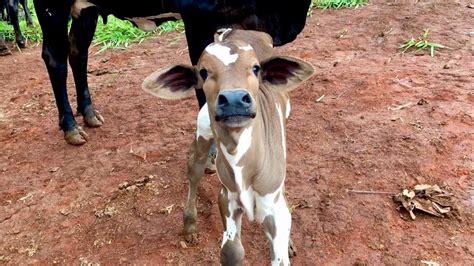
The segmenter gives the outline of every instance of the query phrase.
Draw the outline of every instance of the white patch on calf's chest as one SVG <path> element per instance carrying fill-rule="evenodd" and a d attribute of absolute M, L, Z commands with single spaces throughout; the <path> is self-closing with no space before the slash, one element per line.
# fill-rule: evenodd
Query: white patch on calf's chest
<path fill-rule="evenodd" d="M 252 127 L 247 127 L 249 128 L 244 129 L 239 138 L 237 147 L 235 155 L 230 154 L 223 143 L 220 143 L 220 147 L 224 157 L 231 167 L 233 172 L 236 185 L 239 189 L 238 193 L 229 191 L 230 194 L 236 193 L 241 201 L 243 208 L 250 220 L 253 220 L 254 214 L 254 193 L 252 188 L 250 187 L 245 191 L 245 185 L 247 185 L 243 183 L 243 170 L 244 166 L 237 166 L 243 156 L 249 149 L 251 145 L 252 141 Z"/>
<path fill-rule="evenodd" d="M 201 109 L 198 115 L 197 122 L 196 139 L 199 139 L 199 137 L 203 137 L 207 140 L 211 139 L 213 136 L 212 129 L 211 129 L 209 113 L 208 108 L 208 104 L 206 103 Z"/>
<path fill-rule="evenodd" d="M 237 61 L 239 55 L 237 54 L 231 54 L 231 48 L 225 46 L 218 43 L 214 43 L 206 47 L 205 51 L 210 54 L 214 56 L 218 59 L 226 66 Z"/>
<path fill-rule="evenodd" d="M 287 99 L 286 106 L 286 117 L 288 120 L 291 110 L 291 108 L 290 99 Z"/>
<path fill-rule="evenodd" d="M 285 160 L 286 158 L 286 149 L 285 132 L 284 119 L 281 108 L 280 107 L 277 103 L 276 106 L 276 108 L 277 110 L 280 123 L 281 134 L 282 142 L 283 153 Z"/>

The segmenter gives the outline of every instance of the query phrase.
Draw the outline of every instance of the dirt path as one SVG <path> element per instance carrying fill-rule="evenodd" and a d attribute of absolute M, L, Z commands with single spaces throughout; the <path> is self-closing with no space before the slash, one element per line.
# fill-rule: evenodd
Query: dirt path
<path fill-rule="evenodd" d="M 431 3 L 425 4 L 374 4 L 354 10 L 315 11 L 305 30 L 294 43 L 278 49 L 279 53 L 289 54 L 312 62 L 317 68 L 317 75 L 292 94 L 292 113 L 288 127 L 288 155 L 287 198 L 294 208 L 292 236 L 299 253 L 292 261 L 295 265 L 420 265 L 422 260 L 454 265 L 472 265 L 474 258 L 474 107 L 473 10 L 464 4 Z M 121 51 L 107 51 L 90 57 L 90 82 L 95 103 L 107 120 L 101 129 L 87 129 L 92 139 L 82 147 L 67 146 L 57 125 L 57 114 L 50 86 L 37 46 L 0 59 L 0 264 L 53 263 L 66 264 L 89 263 L 112 264 L 217 264 L 222 230 L 216 202 L 219 183 L 216 176 L 206 176 L 200 189 L 199 214 L 200 244 L 183 246 L 181 214 L 187 191 L 185 168 L 188 148 L 193 138 L 197 108 L 195 99 L 177 102 L 161 101 L 142 92 L 140 85 L 145 76 L 154 70 L 174 62 L 188 63 L 184 35 L 171 34 Z M 451 218 L 442 219 L 420 214 L 413 222 L 405 212 L 399 211 L 388 195 L 371 195 L 348 193 L 350 189 L 396 192 L 419 183 L 440 184 L 456 195 L 457 210 Z M 244 222 L 243 238 L 248 265 L 269 263 L 269 253 L 261 226 Z M 435 57 L 399 54 L 398 45 L 412 36 L 418 36 L 426 28 L 430 28 L 430 39 L 453 49 L 436 51 Z M 73 81 L 69 80 L 70 94 L 74 97 Z"/>

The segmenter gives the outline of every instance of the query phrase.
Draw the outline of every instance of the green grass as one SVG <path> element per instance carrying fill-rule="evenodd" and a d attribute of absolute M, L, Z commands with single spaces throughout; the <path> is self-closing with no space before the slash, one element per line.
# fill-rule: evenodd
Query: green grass
<path fill-rule="evenodd" d="M 429 50 L 430 54 L 431 57 L 435 57 L 434 56 L 435 49 L 439 49 L 444 48 L 449 49 L 449 48 L 441 44 L 435 43 L 428 40 L 429 30 L 430 29 L 425 29 L 421 37 L 417 39 L 413 38 L 413 37 L 402 44 L 399 48 L 404 50 L 401 52 L 404 53 L 408 51 L 409 50 L 415 50 L 415 54 L 423 50 Z"/>
<path fill-rule="evenodd" d="M 368 0 L 312 0 L 308 12 L 308 16 L 311 16 L 314 9 L 332 9 L 351 8 L 357 8 L 367 4 Z"/>
<path fill-rule="evenodd" d="M 181 20 L 175 21 L 169 21 L 162 24 L 156 29 L 154 31 L 148 32 L 143 31 L 133 25 L 127 21 L 120 20 L 114 17 L 110 16 L 107 21 L 107 25 L 104 25 L 100 19 L 99 20 L 92 46 L 100 46 L 99 52 L 109 49 L 125 49 L 132 43 L 141 43 L 148 37 L 154 34 L 160 34 L 175 31 L 180 32 L 184 32 L 184 24 Z"/>
<path fill-rule="evenodd" d="M 99 19 L 92 45 L 100 47 L 98 53 L 108 49 L 124 49 L 133 43 L 141 43 L 148 37 L 159 34 L 176 31 L 181 33 L 184 32 L 184 24 L 181 20 L 175 21 L 169 21 L 162 24 L 153 31 L 151 32 L 144 32 L 129 22 L 120 20 L 110 15 L 108 18 L 107 26 L 103 24 L 102 19 Z M 33 43 L 38 43 L 42 41 L 42 32 L 34 11 L 34 6 L 30 3 L 29 7 L 33 15 L 34 26 L 30 28 L 26 26 L 26 23 L 23 18 L 20 18 L 20 27 L 24 36 L 28 41 L 30 45 Z M 4 35 L 5 40 L 12 42 L 15 42 L 15 36 L 12 25 L 10 25 L 4 21 L 0 21 L 0 35 Z M 21 16 L 23 12 L 20 8 L 19 12 Z"/>

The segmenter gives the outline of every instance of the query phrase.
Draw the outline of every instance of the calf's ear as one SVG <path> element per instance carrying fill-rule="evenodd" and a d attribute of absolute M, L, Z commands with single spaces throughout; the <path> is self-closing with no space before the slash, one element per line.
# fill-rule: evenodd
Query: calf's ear
<path fill-rule="evenodd" d="M 197 79 L 194 68 L 186 65 L 175 65 L 175 66 L 164 68 L 156 71 L 147 77 L 142 84 L 142 89 L 148 93 L 164 99 L 179 99 L 191 96 L 197 83 Z"/>
<path fill-rule="evenodd" d="M 310 64 L 300 59 L 290 57 L 282 56 L 278 56 L 276 57 L 272 57 L 266 60 L 261 63 L 262 71 L 262 80 L 265 85 L 270 87 L 274 89 L 281 90 L 289 92 L 295 88 L 300 84 L 311 77 L 314 73 L 314 67 Z"/>

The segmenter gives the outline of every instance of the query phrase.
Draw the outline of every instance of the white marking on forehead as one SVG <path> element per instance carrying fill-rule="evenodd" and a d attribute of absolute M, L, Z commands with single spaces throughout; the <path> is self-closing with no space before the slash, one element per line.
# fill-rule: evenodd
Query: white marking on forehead
<path fill-rule="evenodd" d="M 228 66 L 229 64 L 233 63 L 237 60 L 239 55 L 237 54 L 231 54 L 231 48 L 225 46 L 218 43 L 214 43 L 210 45 L 204 50 L 208 53 L 214 56 L 221 61 L 224 65 Z"/>
<path fill-rule="evenodd" d="M 276 107 L 278 114 L 280 122 L 281 133 L 282 143 L 284 158 L 286 158 L 286 147 L 285 136 L 284 121 L 282 112 L 280 107 L 277 103 L 276 106 Z"/>
<path fill-rule="evenodd" d="M 219 38 L 218 36 L 218 41 L 221 41 L 222 42 L 226 34 L 230 32 L 233 29 L 229 28 L 222 28 L 224 29 L 220 29 L 216 32 L 220 33 Z"/>
<path fill-rule="evenodd" d="M 247 44 L 246 46 L 238 46 L 239 49 L 246 51 L 252 51 L 253 49 L 251 45 Z"/>
<path fill-rule="evenodd" d="M 199 137 L 202 137 L 207 140 L 212 139 L 213 135 L 211 128 L 208 107 L 207 102 L 201 109 L 199 112 L 197 119 L 196 139 L 199 139 Z"/>

